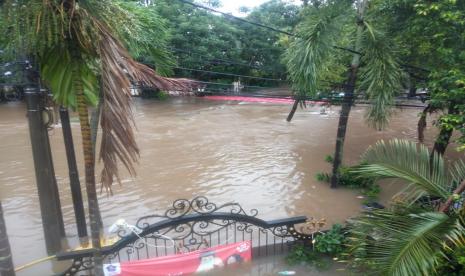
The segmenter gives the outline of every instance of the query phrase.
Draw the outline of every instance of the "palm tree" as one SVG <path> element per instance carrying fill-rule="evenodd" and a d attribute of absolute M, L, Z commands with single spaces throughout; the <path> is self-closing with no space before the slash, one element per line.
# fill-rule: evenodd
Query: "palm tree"
<path fill-rule="evenodd" d="M 166 90 L 181 90 L 187 88 L 189 83 L 159 76 L 154 70 L 135 61 L 127 50 L 140 42 L 138 34 L 144 31 L 142 23 L 124 8 L 124 2 L 105 0 L 6 0 L 2 7 L 7 28 L 7 36 L 12 37 L 8 48 L 20 50 L 37 61 L 40 66 L 40 74 L 42 79 L 53 92 L 55 101 L 62 106 L 77 108 L 81 128 L 84 157 L 86 190 L 88 199 L 92 244 L 95 251 L 95 274 L 100 276 L 103 272 L 101 267 L 100 242 L 99 211 L 96 188 L 95 168 L 88 109 L 88 105 L 95 105 L 99 96 L 103 99 L 101 116 L 102 138 L 99 158 L 104 163 L 100 181 L 109 192 L 114 181 L 119 180 L 118 171 L 118 162 L 122 163 L 132 175 L 136 174 L 133 163 L 137 161 L 139 153 L 133 130 L 134 121 L 132 116 L 130 87 L 132 81 Z M 141 47 L 154 47 L 148 43 L 141 43 Z"/>
<path fill-rule="evenodd" d="M 430 153 L 426 147 L 409 141 L 401 140 L 394 140 L 386 143 L 381 141 L 368 149 L 363 158 L 368 164 L 358 168 L 357 172 L 365 176 L 396 179 L 406 182 L 406 187 L 397 197 L 393 206 L 384 210 L 378 210 L 366 213 L 354 221 L 349 244 L 351 249 L 351 253 L 355 255 L 362 253 L 364 259 L 375 265 L 378 273 L 385 275 L 431 275 L 440 261 L 446 258 L 446 254 L 452 252 L 456 247 L 465 245 L 465 239 L 463 193 L 465 189 L 465 163 L 461 160 L 454 163 L 448 169 L 441 155 L 434 153 L 433 162 L 430 162 Z"/>
<path fill-rule="evenodd" d="M 296 103 L 293 110 L 297 107 L 297 101 L 303 97 L 317 95 L 320 90 L 328 89 L 328 82 L 325 78 L 340 80 L 340 71 L 344 71 L 351 58 L 350 67 L 344 87 L 344 95 L 339 120 L 333 166 L 333 175 L 331 181 L 331 187 L 337 187 L 339 180 L 339 170 L 342 160 L 344 142 L 350 112 L 357 92 L 364 91 L 366 98 L 372 102 L 366 114 L 366 118 L 369 124 L 377 129 L 383 129 L 388 123 L 391 112 L 389 107 L 393 104 L 394 96 L 400 87 L 401 69 L 395 57 L 391 41 L 383 31 L 375 26 L 375 21 L 370 13 L 369 0 L 355 1 L 355 10 L 349 1 L 330 1 L 316 8 L 309 5 L 304 21 L 297 27 L 297 37 L 291 44 L 286 53 L 285 58 L 293 88 L 296 92 Z"/>

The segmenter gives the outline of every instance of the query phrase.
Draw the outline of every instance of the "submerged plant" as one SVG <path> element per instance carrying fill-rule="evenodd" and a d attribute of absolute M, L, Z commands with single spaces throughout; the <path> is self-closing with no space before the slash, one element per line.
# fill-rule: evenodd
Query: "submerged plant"
<path fill-rule="evenodd" d="M 433 153 L 433 161 L 430 160 L 430 153 L 426 147 L 409 141 L 399 140 L 387 142 L 382 141 L 369 148 L 364 156 L 367 164 L 359 168 L 357 172 L 367 176 L 373 176 L 381 178 L 393 178 L 405 181 L 406 185 L 400 196 L 396 197 L 396 202 L 388 209 L 371 211 L 364 214 L 355 220 L 350 231 L 349 246 L 349 253 L 355 258 L 362 258 L 364 263 L 369 263 L 376 267 L 378 275 L 430 275 L 436 273 L 443 263 L 448 261 L 447 257 L 465 245 L 464 208 L 464 200 L 463 193 L 465 189 L 465 163 L 461 160 L 454 163 L 450 167 L 446 167 L 442 156 Z"/>
<path fill-rule="evenodd" d="M 317 252 L 311 247 L 303 245 L 295 245 L 286 257 L 287 263 L 291 265 L 306 264 L 316 268 L 316 269 L 321 270 L 328 269 L 330 265 L 329 260 L 324 258 L 322 255 Z"/>
<path fill-rule="evenodd" d="M 339 182 L 340 186 L 358 190 L 365 198 L 363 203 L 366 204 L 372 203 L 377 201 L 379 194 L 381 190 L 380 186 L 376 183 L 375 177 L 362 175 L 355 170 L 363 164 L 351 167 L 345 166 L 341 166 L 339 170 L 340 172 L 339 178 Z M 328 173 L 320 172 L 316 174 L 316 181 L 326 182 L 330 183 L 332 175 Z M 326 160 L 328 163 L 332 163 L 332 159 L 327 157 Z"/>
<path fill-rule="evenodd" d="M 342 225 L 338 224 L 334 224 L 330 230 L 319 235 L 315 236 L 315 249 L 317 252 L 327 254 L 334 257 L 343 252 L 346 237 L 343 229 Z"/>

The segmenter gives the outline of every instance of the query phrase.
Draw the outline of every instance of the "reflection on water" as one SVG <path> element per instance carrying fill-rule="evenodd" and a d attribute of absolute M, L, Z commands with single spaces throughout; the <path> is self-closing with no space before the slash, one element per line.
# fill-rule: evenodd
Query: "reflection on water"
<path fill-rule="evenodd" d="M 257 208 L 260 212 L 259 217 L 269 219 L 297 215 L 304 215 L 318 219 L 326 218 L 329 223 L 342 222 L 359 211 L 361 201 L 355 192 L 342 189 L 332 190 L 324 183 L 315 181 L 315 172 L 329 171 L 329 165 L 324 162 L 324 157 L 333 152 L 338 115 L 337 108 L 333 108 L 322 116 L 318 107 L 313 107 L 308 110 L 299 110 L 291 123 L 284 121 L 291 106 L 277 105 L 210 101 L 199 98 L 177 98 L 162 102 L 137 100 L 134 108 L 138 128 L 137 139 L 142 152 L 136 178 L 123 177 L 122 186 L 114 186 L 114 196 L 100 195 L 101 207 L 105 226 L 109 226 L 119 218 L 123 218 L 132 224 L 138 217 L 165 210 L 174 199 L 206 195 L 212 202 L 223 203 L 235 201 L 247 209 Z M 14 103 L 0 106 L 0 184 L 0 196 L 3 202 L 15 263 L 23 264 L 46 255 L 45 251 L 25 109 L 22 104 Z M 397 112 L 389 129 L 380 133 L 365 126 L 363 120 L 363 108 L 354 108 L 350 120 L 345 149 L 345 161 L 354 164 L 367 146 L 382 138 L 387 139 L 394 137 L 415 139 L 418 109 L 406 109 Z M 67 233 L 71 246 L 76 245 L 76 233 L 65 154 L 60 128 L 50 131 L 50 135 Z M 20 275 L 37 275 L 37 271 L 50 271 L 51 264 L 44 264 L 31 271 L 27 271 Z M 79 123 L 75 119 L 72 125 L 76 142 L 80 142 Z M 80 144 L 76 148 L 81 175 L 83 171 Z M 385 192 L 386 199 L 399 185 L 389 184 L 392 188 Z M 433 135 L 429 129 L 426 137 Z"/>
<path fill-rule="evenodd" d="M 206 275 L 219 276 L 234 276 L 238 275 L 245 276 L 272 276 L 280 275 L 287 275 L 284 273 L 296 273 L 293 275 L 300 276 L 338 276 L 349 275 L 342 264 L 334 264 L 329 268 L 325 267 L 319 270 L 309 265 L 299 264 L 301 265 L 289 265 L 282 254 L 277 256 L 261 257 L 261 258 L 254 260 L 250 263 L 244 263 L 231 268 L 217 269 Z M 332 260 L 328 259 L 322 257 L 321 263 L 325 263 L 330 264 Z"/>

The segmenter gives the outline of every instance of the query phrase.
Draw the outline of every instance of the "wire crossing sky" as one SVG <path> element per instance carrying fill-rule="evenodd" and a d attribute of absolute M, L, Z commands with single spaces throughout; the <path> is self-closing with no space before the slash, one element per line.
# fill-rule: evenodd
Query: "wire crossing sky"
<path fill-rule="evenodd" d="M 245 16 L 245 14 L 239 12 L 239 8 L 242 7 L 254 8 L 268 1 L 269 0 L 222 0 L 222 6 L 217 9 L 223 12 L 231 13 L 236 16 Z M 287 2 L 291 3 L 300 4 L 301 1 L 297 0 L 287 0 Z"/>

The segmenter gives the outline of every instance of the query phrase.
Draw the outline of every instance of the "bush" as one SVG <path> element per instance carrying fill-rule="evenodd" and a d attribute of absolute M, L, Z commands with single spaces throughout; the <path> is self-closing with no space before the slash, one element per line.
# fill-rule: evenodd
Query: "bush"
<path fill-rule="evenodd" d="M 315 237 L 315 249 L 317 252 L 327 254 L 334 257 L 338 256 L 338 254 L 342 253 L 344 249 L 345 239 L 346 239 L 342 225 L 338 224 L 334 224 L 330 230 L 322 234 Z"/>
<path fill-rule="evenodd" d="M 329 261 L 322 256 L 316 252 L 310 247 L 302 245 L 295 245 L 292 249 L 286 258 L 286 260 L 290 265 L 303 264 L 301 263 L 307 264 L 320 270 L 328 269 L 330 265 Z"/>
<path fill-rule="evenodd" d="M 363 203 L 365 204 L 377 201 L 379 194 L 381 190 L 379 186 L 375 183 L 375 179 L 371 177 L 367 177 L 361 176 L 353 171 L 357 166 L 351 167 L 341 166 L 340 171 L 340 183 L 339 181 L 340 186 L 349 188 L 354 189 L 359 189 L 366 198 Z M 316 180 L 323 182 L 330 182 L 332 175 L 324 172 L 320 172 L 316 174 Z M 331 156 L 326 156 L 325 161 L 331 163 L 333 160 Z"/>
<path fill-rule="evenodd" d="M 326 173 L 320 172 L 316 174 L 316 177 L 317 181 L 324 182 L 328 182 L 329 184 L 331 177 L 328 173 Z"/>

